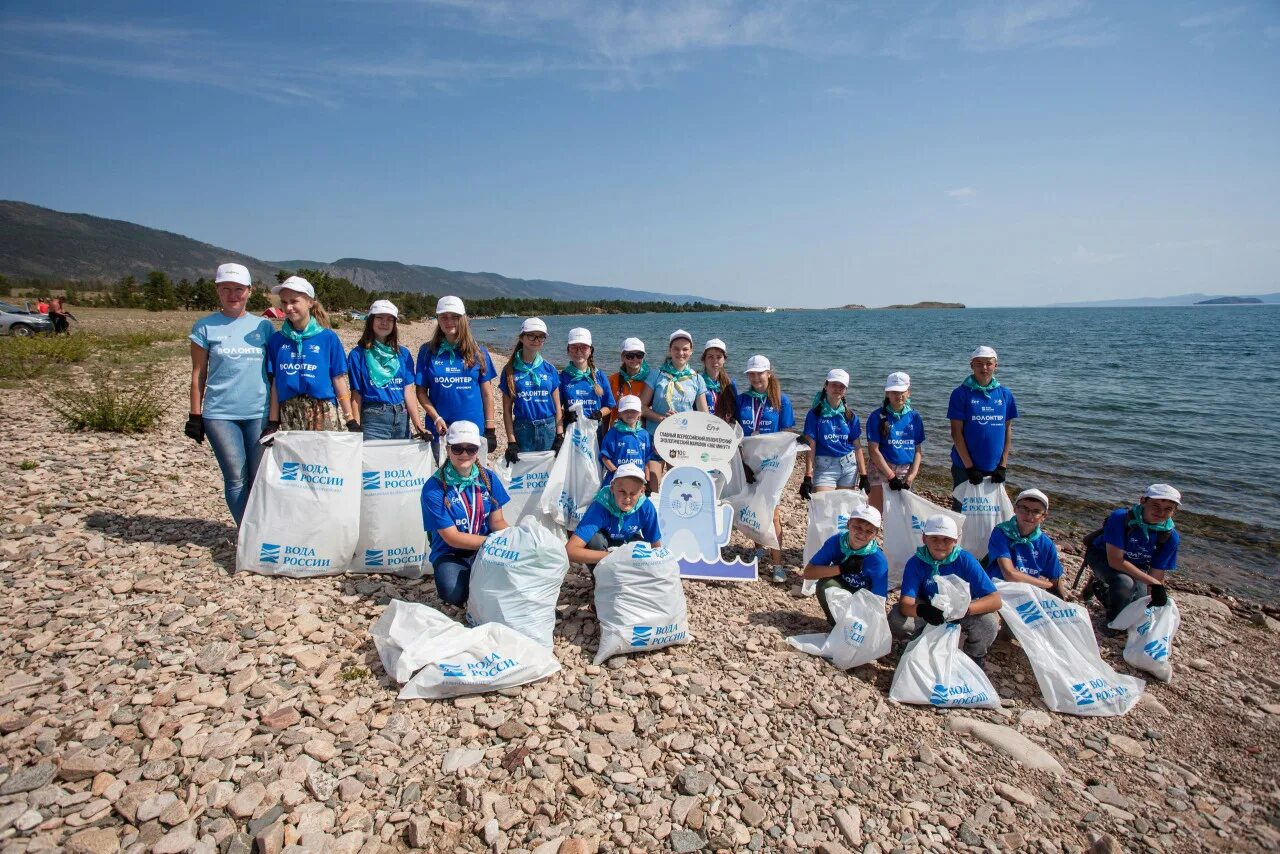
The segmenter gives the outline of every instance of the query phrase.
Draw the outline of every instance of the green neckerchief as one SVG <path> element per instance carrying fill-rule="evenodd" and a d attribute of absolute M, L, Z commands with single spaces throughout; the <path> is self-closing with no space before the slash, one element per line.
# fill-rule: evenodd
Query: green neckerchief
<path fill-rule="evenodd" d="M 1131 512 L 1131 518 L 1128 523 L 1128 527 L 1139 527 L 1149 539 L 1153 533 L 1157 534 L 1174 530 L 1174 522 L 1172 518 L 1167 519 L 1163 522 L 1155 524 L 1146 523 L 1142 514 L 1142 506 L 1139 504 L 1133 506 Z"/>
<path fill-rule="evenodd" d="M 454 467 L 451 461 L 446 461 L 441 470 L 444 481 L 449 486 L 459 490 L 471 488 L 476 485 L 479 480 L 480 467 L 477 463 L 473 465 L 470 475 L 464 476 Z"/>
<path fill-rule="evenodd" d="M 982 392 L 989 397 L 992 392 L 1000 386 L 999 381 L 993 376 L 990 382 L 986 386 L 978 384 L 972 373 L 970 376 L 966 377 L 963 383 L 964 387 Z"/>
<path fill-rule="evenodd" d="M 1016 519 L 1009 519 L 995 526 L 1002 531 L 1008 539 L 1011 546 L 1016 545 L 1028 545 L 1039 538 L 1043 532 L 1038 524 L 1031 533 L 1025 537 L 1020 534 Z"/>
<path fill-rule="evenodd" d="M 935 560 L 932 556 L 927 547 L 922 545 L 915 551 L 915 556 L 928 564 L 932 569 L 931 576 L 938 574 L 941 566 L 948 564 L 956 560 L 961 552 L 961 550 L 958 546 L 954 546 L 950 553 L 943 560 Z"/>
<path fill-rule="evenodd" d="M 684 390 L 681 384 L 683 380 L 689 379 L 695 376 L 694 372 L 687 365 L 682 369 L 677 370 L 669 358 L 664 361 L 660 372 L 670 379 L 664 392 L 664 399 L 666 403 L 668 413 L 674 412 L 674 397 L 677 392 L 682 394 Z"/>
<path fill-rule="evenodd" d="M 310 316 L 307 326 L 300 332 L 295 329 L 290 321 L 286 321 L 281 328 L 281 332 L 295 344 L 299 352 L 301 352 L 301 345 L 304 340 L 319 334 L 324 328 L 319 324 L 314 316 Z"/>
<path fill-rule="evenodd" d="M 832 407 L 827 401 L 825 391 L 819 391 L 815 396 L 813 400 L 812 408 L 820 408 L 820 418 L 827 418 L 844 415 L 846 408 L 845 403 L 843 398 L 841 399 L 838 407 Z"/>
<path fill-rule="evenodd" d="M 451 360 L 461 355 L 456 347 L 445 338 L 442 338 L 436 350 L 436 355 L 441 355 L 448 354 Z"/>
<path fill-rule="evenodd" d="M 624 433 L 638 433 L 642 428 L 640 421 L 633 425 L 628 424 L 620 418 L 614 422 L 613 427 Z"/>
<path fill-rule="evenodd" d="M 365 357 L 366 367 L 372 384 L 378 388 L 383 388 L 390 384 L 397 374 L 400 366 L 400 353 L 394 348 L 381 342 L 375 341 L 365 351 Z"/>
<path fill-rule="evenodd" d="M 722 385 L 719 381 L 714 379 L 705 371 L 703 371 L 702 375 L 708 391 L 714 394 L 719 394 L 722 389 Z"/>
<path fill-rule="evenodd" d="M 859 549 L 855 549 L 851 548 L 848 542 L 848 531 L 844 531 L 841 535 L 838 542 L 842 555 L 846 559 L 852 556 L 866 556 L 875 552 L 879 549 L 878 543 L 874 538 L 865 546 Z"/>
<path fill-rule="evenodd" d="M 648 377 L 651 369 L 647 361 L 642 359 L 641 365 L 637 373 L 633 375 L 627 374 L 624 368 L 620 368 L 619 375 L 623 382 L 645 381 Z"/>
<path fill-rule="evenodd" d="M 895 418 L 903 418 L 908 412 L 912 411 L 908 398 L 904 400 L 901 410 L 896 411 L 886 404 L 883 408 L 887 413 Z"/>
<path fill-rule="evenodd" d="M 760 392 L 750 388 L 748 388 L 744 393 L 755 400 L 767 400 L 767 392 Z"/>
<path fill-rule="evenodd" d="M 569 376 L 571 382 L 583 380 L 590 380 L 594 383 L 594 379 L 589 366 L 583 370 L 570 363 L 569 363 L 564 370 Z"/>
<path fill-rule="evenodd" d="M 539 370 L 544 362 L 543 358 L 540 353 L 535 353 L 534 361 L 530 364 L 523 361 L 521 354 L 521 350 L 518 348 L 513 357 L 513 370 L 518 374 L 522 374 L 529 375 L 532 380 L 534 385 L 540 387 L 542 383 L 542 372 Z"/>
<path fill-rule="evenodd" d="M 611 515 L 620 520 L 624 519 L 629 515 L 638 511 L 648 499 L 647 496 L 641 495 L 631 511 L 623 511 L 617 504 L 610 487 L 601 487 L 595 498 Z"/>

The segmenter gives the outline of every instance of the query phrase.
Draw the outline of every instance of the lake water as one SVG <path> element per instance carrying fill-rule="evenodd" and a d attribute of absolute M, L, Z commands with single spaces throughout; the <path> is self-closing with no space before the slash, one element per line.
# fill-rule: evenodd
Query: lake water
<path fill-rule="evenodd" d="M 729 373 L 738 378 L 750 354 L 766 354 L 800 417 L 831 367 L 843 367 L 852 377 L 848 398 L 862 420 L 882 401 L 885 375 L 903 369 L 913 376 L 912 406 L 921 412 L 926 426 L 925 466 L 938 471 L 948 465 L 949 439 L 946 405 L 950 393 L 968 373 L 968 353 L 980 343 L 995 347 L 1000 355 L 999 380 L 1015 393 L 1021 417 L 1015 422 L 1011 482 L 1042 487 L 1050 494 L 1117 506 L 1129 503 L 1152 481 L 1169 481 L 1182 491 L 1186 513 L 1246 524 L 1261 547 L 1238 555 L 1229 546 L 1240 526 L 1218 534 L 1225 548 L 1210 553 L 1187 543 L 1202 559 L 1244 562 L 1253 574 L 1280 580 L 1280 558 L 1272 547 L 1280 539 L 1280 360 L 1276 344 L 1280 326 L 1280 305 L 1168 308 L 999 309 L 749 312 L 547 317 L 550 335 L 543 354 L 563 366 L 567 331 L 580 324 L 593 330 L 600 368 L 616 371 L 620 341 L 628 335 L 643 338 L 657 366 L 671 330 L 684 327 L 694 335 L 695 359 L 707 337 L 719 337 L 729 345 Z M 509 353 L 518 331 L 520 319 L 476 319 L 473 329 L 498 352 Z M 1249 592 L 1275 598 L 1280 585 L 1250 585 Z"/>

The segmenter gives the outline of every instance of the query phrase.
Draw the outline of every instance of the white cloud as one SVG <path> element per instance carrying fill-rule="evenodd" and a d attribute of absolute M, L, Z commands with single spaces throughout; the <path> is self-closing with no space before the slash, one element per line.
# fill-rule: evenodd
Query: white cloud
<path fill-rule="evenodd" d="M 1200 28 L 1215 27 L 1231 23 L 1245 13 L 1246 9 L 1244 6 L 1234 6 L 1209 11 L 1188 17 L 1179 22 L 1179 26 L 1186 28 Z"/>
<path fill-rule="evenodd" d="M 977 191 L 972 187 L 964 186 L 947 190 L 946 195 L 951 198 L 960 201 L 966 201 L 971 200 L 977 195 Z"/>

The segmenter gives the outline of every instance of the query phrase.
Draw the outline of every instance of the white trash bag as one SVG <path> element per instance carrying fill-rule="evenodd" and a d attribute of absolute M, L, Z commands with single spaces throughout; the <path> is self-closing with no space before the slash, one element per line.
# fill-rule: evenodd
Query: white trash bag
<path fill-rule="evenodd" d="M 361 473 L 362 434 L 324 431 L 284 431 L 275 433 L 273 444 L 265 449 L 248 501 L 238 536 L 237 568 L 265 575 L 307 577 L 340 574 L 347 570 L 360 535 Z"/>
<path fill-rule="evenodd" d="M 909 490 L 884 490 L 883 529 L 883 548 L 889 568 L 889 588 L 900 587 L 906 563 L 923 543 L 923 524 L 930 516 L 942 514 L 955 520 L 962 537 L 964 530 L 964 517 L 960 514 L 939 506 Z"/>
<path fill-rule="evenodd" d="M 968 583 L 958 575 L 939 575 L 934 579 L 937 591 L 930 599 L 930 603 L 942 613 L 943 619 L 949 621 L 958 620 L 964 617 L 972 601 Z"/>
<path fill-rule="evenodd" d="M 867 504 L 867 495 L 861 491 L 839 489 L 812 494 L 808 503 L 808 523 L 801 567 L 807 566 L 813 556 L 831 536 L 844 532 L 852 511 Z M 804 580 L 801 589 L 802 596 L 814 596 L 817 589 L 817 580 Z"/>
<path fill-rule="evenodd" d="M 590 506 L 601 486 L 602 481 L 598 459 L 599 453 L 595 422 L 582 414 L 581 404 L 573 404 L 578 418 L 566 431 L 562 447 L 551 468 L 548 480 L 538 504 L 555 522 L 567 531 L 572 531 Z"/>
<path fill-rule="evenodd" d="M 1166 683 L 1171 681 L 1173 673 L 1171 661 L 1172 641 L 1180 625 L 1180 613 L 1172 597 L 1166 606 L 1150 607 L 1150 596 L 1145 596 L 1137 599 L 1124 608 L 1110 624 L 1109 628 L 1129 631 L 1123 654 L 1124 660 L 1132 666 L 1149 673 L 1158 680 Z"/>
<path fill-rule="evenodd" d="M 947 622 L 937 626 L 928 625 L 907 647 L 900 659 L 890 688 L 890 697 L 904 703 L 949 707 L 1000 708 L 1000 700 L 992 684 L 978 665 L 960 649 L 961 626 L 957 623 Z M 956 575 L 940 575 L 935 577 L 937 592 L 929 601 L 942 612 L 946 620 L 958 620 L 963 617 L 972 601 L 967 582 Z"/>
<path fill-rule="evenodd" d="M 554 525 L 554 520 L 540 509 L 540 502 L 550 478 L 550 472 L 557 456 L 551 451 L 537 452 L 520 452 L 518 461 L 512 465 L 503 456 L 492 469 L 508 493 L 510 500 L 503 508 L 505 519 L 512 525 L 518 524 L 522 519 L 533 516 L 538 517 L 547 525 Z"/>
<path fill-rule="evenodd" d="M 406 683 L 398 695 L 400 699 L 442 699 L 518 686 L 546 677 L 560 670 L 560 664 L 551 652 L 512 629 L 496 622 L 468 629 L 427 605 L 393 599 L 372 628 L 374 643 L 384 668 L 397 682 Z"/>
<path fill-rule="evenodd" d="M 558 536 L 533 517 L 527 517 L 517 525 L 489 535 L 475 557 L 471 570 L 467 611 L 471 624 L 502 623 L 547 648 L 552 648 L 558 596 L 570 563 L 564 545 Z"/>
<path fill-rule="evenodd" d="M 788 643 L 800 651 L 825 658 L 838 668 L 847 670 L 875 661 L 888 653 L 892 645 L 891 631 L 886 617 L 886 600 L 864 588 L 853 593 L 840 588 L 833 588 L 827 592 L 827 602 L 837 625 L 827 634 L 811 634 L 787 637 Z"/>
<path fill-rule="evenodd" d="M 729 500 L 735 511 L 734 527 L 757 544 L 770 549 L 780 548 L 773 525 L 773 514 L 795 465 L 798 448 L 795 433 L 779 433 L 750 436 L 743 439 L 740 446 L 743 463 L 751 468 L 755 475 L 755 482 Z"/>
<path fill-rule="evenodd" d="M 1101 659 L 1089 613 L 1082 605 L 1065 602 L 1046 590 L 1027 583 L 995 581 L 1002 600 L 1000 615 L 1023 649 L 1032 667 L 1046 705 L 1051 711 L 1084 716 L 1123 716 L 1138 702 L 1145 685 L 1144 680 L 1117 673 Z"/>
<path fill-rule="evenodd" d="M 595 567 L 595 603 L 600 632 L 599 648 L 593 663 L 599 665 L 614 655 L 642 652 L 676 644 L 688 643 L 692 638 L 688 624 L 686 601 L 681 581 L 679 563 L 667 548 L 653 549 L 648 543 L 634 542 L 612 550 Z"/>
<path fill-rule="evenodd" d="M 386 573 L 417 580 L 429 571 L 427 536 L 422 524 L 421 497 L 423 486 L 436 470 L 431 444 L 415 440 L 365 440 L 362 449 L 359 538 L 349 568 L 352 573 Z"/>
<path fill-rule="evenodd" d="M 1003 483 L 993 483 L 989 477 L 984 477 L 977 486 L 966 481 L 954 488 L 953 497 L 961 504 L 964 521 L 959 546 L 980 560 L 987 555 L 990 535 L 996 526 L 1014 516 L 1013 506 Z"/>

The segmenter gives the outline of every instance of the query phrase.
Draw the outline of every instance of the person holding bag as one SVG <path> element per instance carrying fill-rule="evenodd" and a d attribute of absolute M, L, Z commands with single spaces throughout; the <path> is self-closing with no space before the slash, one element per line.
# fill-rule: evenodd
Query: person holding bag
<path fill-rule="evenodd" d="M 1108 623 L 1112 621 L 1128 604 L 1149 593 L 1152 606 L 1162 607 L 1169 602 L 1164 576 L 1176 569 L 1180 538 L 1172 520 L 1182 501 L 1180 492 L 1169 484 L 1157 483 L 1148 487 L 1138 504 L 1113 511 L 1107 518 L 1102 528 L 1086 537 L 1086 563 L 1095 576 L 1085 594 L 1086 599 L 1096 595 L 1104 603 Z"/>
<path fill-rule="evenodd" d="M 911 489 L 920 470 L 922 462 L 922 446 L 925 440 L 924 424 L 920 414 L 910 406 L 910 376 L 905 372 L 893 372 L 886 378 L 884 403 L 867 417 L 866 433 L 870 454 L 869 479 L 869 502 L 883 512 L 885 486 L 894 491 Z"/>
<path fill-rule="evenodd" d="M 850 514 L 845 531 L 828 538 L 810 560 L 801 574 L 803 580 L 819 580 L 816 594 L 827 621 L 833 628 L 836 623 L 827 598 L 832 589 L 843 589 L 853 594 L 864 588 L 883 598 L 888 597 L 888 563 L 876 540 L 882 521 L 881 513 L 871 506 L 864 505 L 854 509 Z"/>
<path fill-rule="evenodd" d="M 299 276 L 290 276 L 271 290 L 279 296 L 286 320 L 267 342 L 267 371 L 271 378 L 268 424 L 262 435 L 267 436 L 279 430 L 360 432 L 360 425 L 355 419 L 351 404 L 346 354 L 341 341 L 329 325 L 329 319 L 310 282 Z"/>
<path fill-rule="evenodd" d="M 812 493 L 841 489 L 867 488 L 866 464 L 859 441 L 861 427 L 858 417 L 847 404 L 844 396 L 850 380 L 847 371 L 837 368 L 829 371 L 823 389 L 813 398 L 813 405 L 805 418 L 803 437 L 811 450 L 806 459 L 806 471 L 799 492 L 801 498 L 807 500 Z"/>
<path fill-rule="evenodd" d="M 602 422 L 611 415 L 616 404 L 610 384 L 605 374 L 595 366 L 592 336 L 588 329 L 580 327 L 569 330 L 567 348 L 569 363 L 560 373 L 560 392 L 563 423 L 566 427 L 576 419 L 572 407 L 576 402 L 586 417 Z"/>
<path fill-rule="evenodd" d="M 559 392 L 560 376 L 553 365 L 543 359 L 540 352 L 547 338 L 547 325 L 537 317 L 524 320 L 512 356 L 504 367 L 499 381 L 503 394 L 503 420 L 507 438 L 505 458 L 511 464 L 517 463 L 519 452 L 558 451 L 563 441 Z"/>
<path fill-rule="evenodd" d="M 463 301 L 458 296 L 445 296 L 438 300 L 436 308 L 437 325 L 429 342 L 423 345 L 418 352 L 416 366 L 416 393 L 436 436 L 442 437 L 450 424 L 462 420 L 484 425 L 484 436 L 490 451 L 496 450 L 496 418 L 491 386 L 496 374 L 490 354 L 472 335 Z"/>
<path fill-rule="evenodd" d="M 744 370 L 750 386 L 738 395 L 737 418 L 745 437 L 776 433 L 795 425 L 792 405 L 789 397 L 781 392 L 779 383 L 771 368 L 771 364 L 767 357 L 759 354 L 750 357 Z M 782 562 L 782 554 L 779 547 L 770 550 L 774 581 L 780 583 L 786 580 L 787 571 Z M 773 511 L 773 526 L 778 543 L 782 544 L 782 525 L 779 505 Z M 744 474 L 748 483 L 754 482 L 754 473 L 743 462 Z"/>
<path fill-rule="evenodd" d="M 1050 591 L 1060 598 L 1064 598 L 1061 582 L 1063 571 L 1056 546 L 1040 527 L 1048 515 L 1049 499 L 1045 493 L 1037 489 L 1029 489 L 1018 493 L 1014 503 L 1015 518 L 1004 521 L 993 529 L 988 542 L 987 569 L 992 578 L 1009 582 L 1021 582 Z"/>
<path fill-rule="evenodd" d="M 966 481 L 977 486 L 988 475 L 994 483 L 1004 483 L 1012 442 L 1012 422 L 1019 416 L 1013 393 L 994 378 L 999 363 L 996 351 L 988 346 L 979 346 L 970 355 L 971 374 L 951 394 L 947 413 L 953 445 L 951 455 L 953 487 Z"/>
<path fill-rule="evenodd" d="M 389 300 L 377 300 L 369 307 L 361 337 L 347 357 L 348 375 L 352 392 L 352 403 L 366 440 L 386 440 L 407 439 L 414 435 L 424 439 L 427 435 L 415 392 L 413 359 L 409 349 L 398 344 L 398 308 Z"/>

